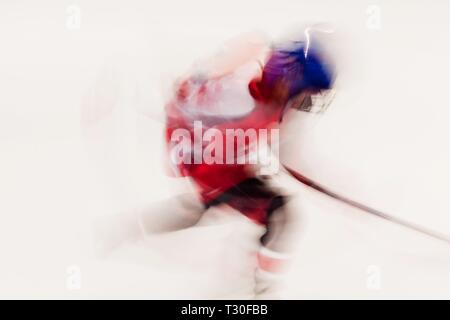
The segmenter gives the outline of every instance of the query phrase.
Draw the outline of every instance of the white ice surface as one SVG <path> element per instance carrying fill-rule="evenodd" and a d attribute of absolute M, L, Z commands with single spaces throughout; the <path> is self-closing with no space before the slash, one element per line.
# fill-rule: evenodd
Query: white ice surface
<path fill-rule="evenodd" d="M 381 30 L 373 31 L 366 28 L 368 4 L 360 1 L 331 2 L 269 1 L 248 2 L 166 1 L 162 2 L 79 0 L 83 21 L 79 30 L 68 30 L 65 26 L 67 16 L 65 3 L 58 1 L 27 1 L 2 3 L 0 13 L 2 47 L 0 61 L 0 297 L 65 298 L 247 298 L 251 292 L 251 269 L 255 240 L 262 231 L 239 215 L 221 210 L 208 213 L 200 227 L 122 247 L 105 259 L 95 258 L 91 222 L 96 216 L 109 214 L 168 197 L 178 192 L 177 183 L 163 174 L 161 109 L 164 95 L 174 77 L 188 68 L 195 59 L 214 51 L 225 39 L 249 30 L 260 29 L 272 36 L 281 35 L 286 29 L 307 21 L 330 21 L 340 27 L 342 37 L 335 48 L 341 64 L 335 103 L 319 121 L 297 115 L 287 126 L 285 136 L 295 135 L 284 155 L 288 163 L 312 178 L 348 196 L 431 229 L 450 234 L 448 119 L 449 47 L 444 38 L 449 26 L 447 15 L 449 5 L 443 2 L 409 1 L 407 6 L 402 2 L 378 1 L 382 13 Z M 285 185 L 296 196 L 296 207 L 305 224 L 299 233 L 294 263 L 286 279 L 285 298 L 450 298 L 450 246 L 357 211 L 291 181 Z M 80 290 L 69 290 L 67 268 L 74 265 L 81 269 L 81 286 Z M 370 288 L 375 274 L 380 288 Z"/>

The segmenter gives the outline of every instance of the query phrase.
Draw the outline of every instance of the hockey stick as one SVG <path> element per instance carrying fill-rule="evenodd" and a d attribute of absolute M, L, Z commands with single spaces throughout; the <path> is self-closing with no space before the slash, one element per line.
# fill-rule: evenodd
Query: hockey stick
<path fill-rule="evenodd" d="M 285 165 L 283 166 L 293 178 L 309 187 L 310 187 L 328 196 L 367 213 L 371 214 L 380 218 L 394 223 L 428 236 L 432 238 L 440 240 L 450 244 L 450 237 L 432 230 L 430 230 L 407 221 L 393 216 L 360 203 L 338 194 L 321 185 L 310 179 L 302 175 L 296 171 L 290 168 Z"/>

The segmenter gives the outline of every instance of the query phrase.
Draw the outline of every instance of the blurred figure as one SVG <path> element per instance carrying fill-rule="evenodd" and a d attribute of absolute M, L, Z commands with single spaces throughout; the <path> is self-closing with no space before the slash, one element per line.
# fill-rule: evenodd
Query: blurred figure
<path fill-rule="evenodd" d="M 265 227 L 265 232 L 259 240 L 260 244 L 255 275 L 255 297 L 276 297 L 278 288 L 276 275 L 284 269 L 289 259 L 289 243 L 294 231 L 299 213 L 288 209 L 288 196 L 279 187 L 275 187 L 270 174 L 278 173 L 279 165 L 273 170 L 267 170 L 267 161 L 277 161 L 277 152 L 273 151 L 279 143 L 278 128 L 289 109 L 312 111 L 314 96 L 321 95 L 333 87 L 334 71 L 318 45 L 312 40 L 311 31 L 307 29 L 303 40 L 270 46 L 259 38 L 242 38 L 228 47 L 222 55 L 198 65 L 197 69 L 176 83 L 173 97 L 166 107 L 166 137 L 168 156 L 172 174 L 190 178 L 195 189 L 194 193 L 180 196 L 158 210 L 164 210 L 164 220 L 155 220 L 155 208 L 147 208 L 118 220 L 115 237 L 117 243 L 144 234 L 173 231 L 195 225 L 206 210 L 214 206 L 227 205 L 241 213 L 256 223 Z"/>

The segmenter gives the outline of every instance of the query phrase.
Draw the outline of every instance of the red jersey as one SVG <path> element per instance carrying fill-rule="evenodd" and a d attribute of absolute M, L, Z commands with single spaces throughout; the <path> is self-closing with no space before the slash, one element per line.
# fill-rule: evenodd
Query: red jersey
<path fill-rule="evenodd" d="M 264 92 L 260 91 L 256 80 L 244 82 L 232 77 L 210 80 L 190 78 L 181 82 L 176 91 L 175 97 L 166 107 L 167 118 L 166 127 L 166 140 L 170 154 L 174 146 L 173 134 L 176 129 L 184 129 L 189 132 L 193 145 L 195 137 L 194 122 L 199 121 L 207 128 L 214 128 L 227 137 L 226 129 L 256 130 L 265 129 L 269 130 L 277 126 L 283 114 L 284 106 L 267 103 L 264 98 Z M 225 160 L 220 163 L 196 163 L 189 161 L 175 165 L 178 175 L 191 177 L 194 182 L 205 204 L 214 199 L 227 190 L 244 180 L 256 176 L 253 166 L 247 162 L 243 163 L 236 161 L 229 163 Z M 240 145 L 233 139 L 233 153 L 236 159 L 239 154 L 249 155 L 248 145 Z M 238 109 L 237 115 L 228 112 L 228 107 Z M 230 87 L 241 85 L 236 92 L 229 92 Z M 227 102 L 232 94 L 241 98 Z M 223 144 L 225 151 L 229 142 L 224 139 Z M 236 107 L 236 102 L 243 102 Z M 238 150 L 245 147 L 247 150 Z M 221 106 L 223 110 L 218 110 Z"/>

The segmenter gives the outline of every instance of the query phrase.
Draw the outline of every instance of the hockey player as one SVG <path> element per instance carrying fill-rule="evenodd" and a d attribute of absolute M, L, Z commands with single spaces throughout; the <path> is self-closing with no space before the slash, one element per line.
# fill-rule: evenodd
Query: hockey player
<path fill-rule="evenodd" d="M 259 240 L 261 248 L 258 253 L 255 292 L 257 296 L 270 295 L 275 288 L 274 275 L 282 270 L 289 257 L 287 244 L 292 233 L 290 229 L 298 213 L 288 210 L 288 198 L 283 191 L 272 186 L 270 177 L 251 161 L 259 151 L 261 137 L 258 130 L 277 130 L 289 108 L 309 110 L 313 96 L 331 88 L 334 80 L 333 68 L 322 54 L 321 48 L 308 36 L 302 41 L 286 43 L 280 46 L 266 47 L 264 57 L 236 65 L 223 71 L 223 65 L 206 68 L 189 75 L 178 82 L 172 100 L 166 105 L 166 137 L 169 159 L 174 174 L 190 178 L 198 196 L 182 195 L 171 206 L 178 217 L 155 224 L 151 210 L 139 212 L 139 224 L 144 233 L 177 230 L 194 225 L 208 208 L 224 204 L 238 211 L 256 223 L 264 226 L 266 231 Z M 255 135 L 243 135 L 248 143 L 239 144 L 235 135 L 229 143 L 231 130 L 242 132 L 257 130 Z M 202 130 L 211 130 L 213 134 L 205 141 Z M 279 142 L 269 140 L 267 145 L 274 145 Z M 205 154 L 212 156 L 214 161 L 205 158 Z M 210 143 L 216 144 L 212 149 Z M 252 143 L 258 147 L 253 148 Z"/>
<path fill-rule="evenodd" d="M 232 129 L 244 130 L 265 128 L 271 131 L 278 126 L 288 108 L 294 106 L 299 107 L 311 102 L 311 96 L 331 88 L 333 83 L 333 71 L 321 55 L 320 48 L 311 46 L 311 38 L 305 42 L 290 43 L 281 47 L 269 50 L 268 57 L 261 70 L 248 84 L 248 92 L 251 97 L 251 107 L 239 106 L 243 109 L 248 110 L 245 114 L 236 116 L 223 115 L 211 113 L 212 107 L 220 97 L 229 79 L 218 79 L 195 75 L 181 82 L 178 86 L 174 100 L 167 107 L 167 140 L 173 149 L 173 131 L 182 128 L 194 133 L 194 121 L 206 122 L 208 128 L 213 128 L 228 138 L 227 130 Z M 286 206 L 287 198 L 282 192 L 271 187 L 266 176 L 258 176 L 258 169 L 248 163 L 241 163 L 221 161 L 214 163 L 195 162 L 195 151 L 187 156 L 183 154 L 185 162 L 177 163 L 178 173 L 191 178 L 199 193 L 202 204 L 197 216 L 210 207 L 220 204 L 226 204 L 243 214 L 255 222 L 266 227 L 266 233 L 260 238 L 261 248 L 258 257 L 257 281 L 255 290 L 258 295 L 269 289 L 261 279 L 268 273 L 275 273 L 281 270 L 289 253 L 285 251 L 289 225 L 295 214 L 288 211 Z M 233 141 L 233 150 L 226 150 L 227 154 L 231 151 L 246 148 L 241 154 L 253 152 L 248 145 L 238 145 Z M 237 108 L 230 104 L 228 108 Z"/>

